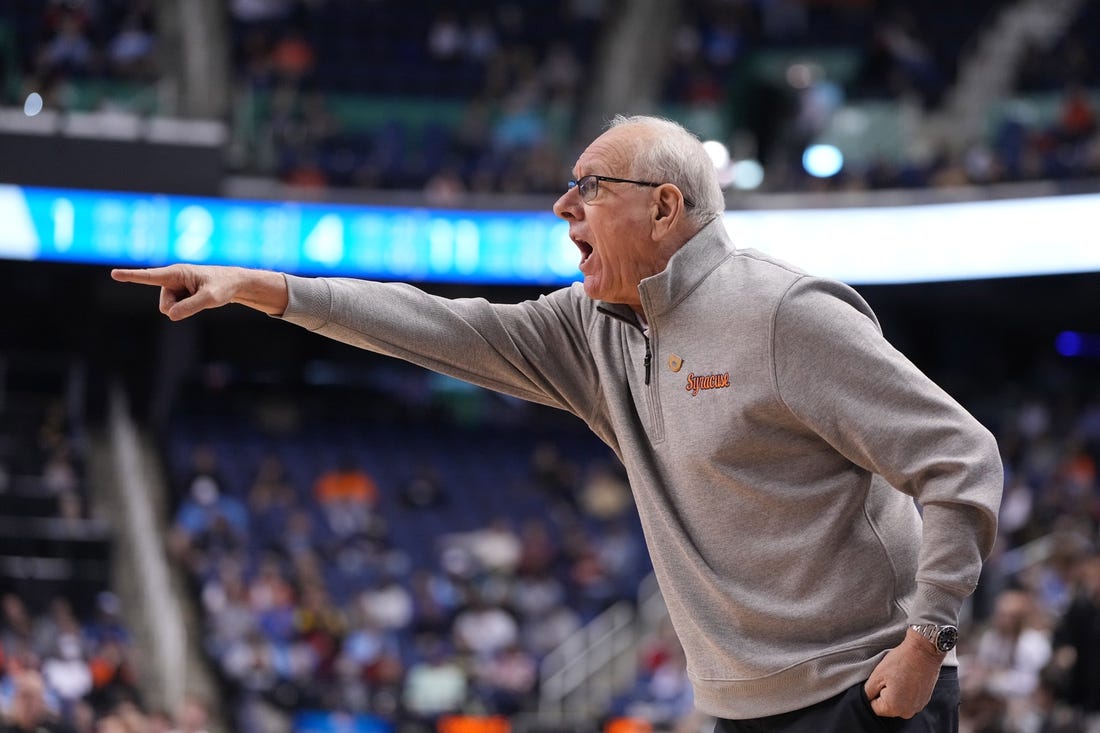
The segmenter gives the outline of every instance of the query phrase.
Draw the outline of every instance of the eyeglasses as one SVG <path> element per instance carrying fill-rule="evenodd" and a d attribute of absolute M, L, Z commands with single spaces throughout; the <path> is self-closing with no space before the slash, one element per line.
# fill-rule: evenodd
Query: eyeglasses
<path fill-rule="evenodd" d="M 567 190 L 577 189 L 582 201 L 590 204 L 597 196 L 600 182 L 630 183 L 636 185 L 651 187 L 657 187 L 665 184 L 590 174 L 577 179 L 568 181 Z M 694 207 L 696 203 L 685 197 L 684 202 L 687 207 Z"/>

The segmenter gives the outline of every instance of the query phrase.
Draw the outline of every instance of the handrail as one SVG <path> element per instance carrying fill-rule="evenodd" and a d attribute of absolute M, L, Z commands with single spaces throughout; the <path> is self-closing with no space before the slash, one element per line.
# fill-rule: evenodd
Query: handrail
<path fill-rule="evenodd" d="M 636 636 L 634 625 L 635 613 L 630 602 L 620 600 L 565 640 L 544 658 L 540 671 L 540 713 L 582 718 L 601 713 L 617 690 L 617 683 L 627 671 L 633 671 Z"/>
<path fill-rule="evenodd" d="M 187 648 L 186 631 L 180 608 L 173 602 L 169 575 L 152 503 L 146 489 L 152 469 L 142 460 L 138 432 L 129 414 L 128 401 L 122 387 L 112 387 L 110 399 L 109 430 L 118 490 L 122 494 L 120 532 L 128 536 L 134 550 L 135 568 L 140 586 L 146 591 L 141 606 L 144 622 L 156 630 L 156 642 L 149 650 L 154 686 L 167 710 L 175 710 L 183 699 L 186 690 Z"/>

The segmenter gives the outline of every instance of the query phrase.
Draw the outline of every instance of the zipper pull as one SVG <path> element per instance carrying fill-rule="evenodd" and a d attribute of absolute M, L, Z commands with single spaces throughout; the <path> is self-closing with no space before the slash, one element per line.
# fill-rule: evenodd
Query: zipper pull
<path fill-rule="evenodd" d="M 649 386 L 650 382 L 651 366 L 652 356 L 650 346 L 650 340 L 645 336 L 645 345 L 646 349 L 644 358 L 645 378 L 645 384 Z"/>

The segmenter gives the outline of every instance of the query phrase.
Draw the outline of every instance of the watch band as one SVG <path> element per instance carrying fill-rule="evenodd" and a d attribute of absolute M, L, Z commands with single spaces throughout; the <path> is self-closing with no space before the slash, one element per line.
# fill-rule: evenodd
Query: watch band
<path fill-rule="evenodd" d="M 952 625 L 922 624 L 911 624 L 910 628 L 933 644 L 939 652 L 946 653 L 950 651 L 956 646 L 958 639 L 958 628 Z"/>

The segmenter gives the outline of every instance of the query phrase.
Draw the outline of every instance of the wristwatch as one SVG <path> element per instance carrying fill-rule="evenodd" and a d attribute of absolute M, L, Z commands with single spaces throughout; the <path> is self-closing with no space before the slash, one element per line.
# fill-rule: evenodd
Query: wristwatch
<path fill-rule="evenodd" d="M 933 644 L 939 652 L 946 653 L 952 650 L 957 644 L 959 631 L 957 627 L 952 625 L 922 624 L 912 624 L 910 628 Z"/>

